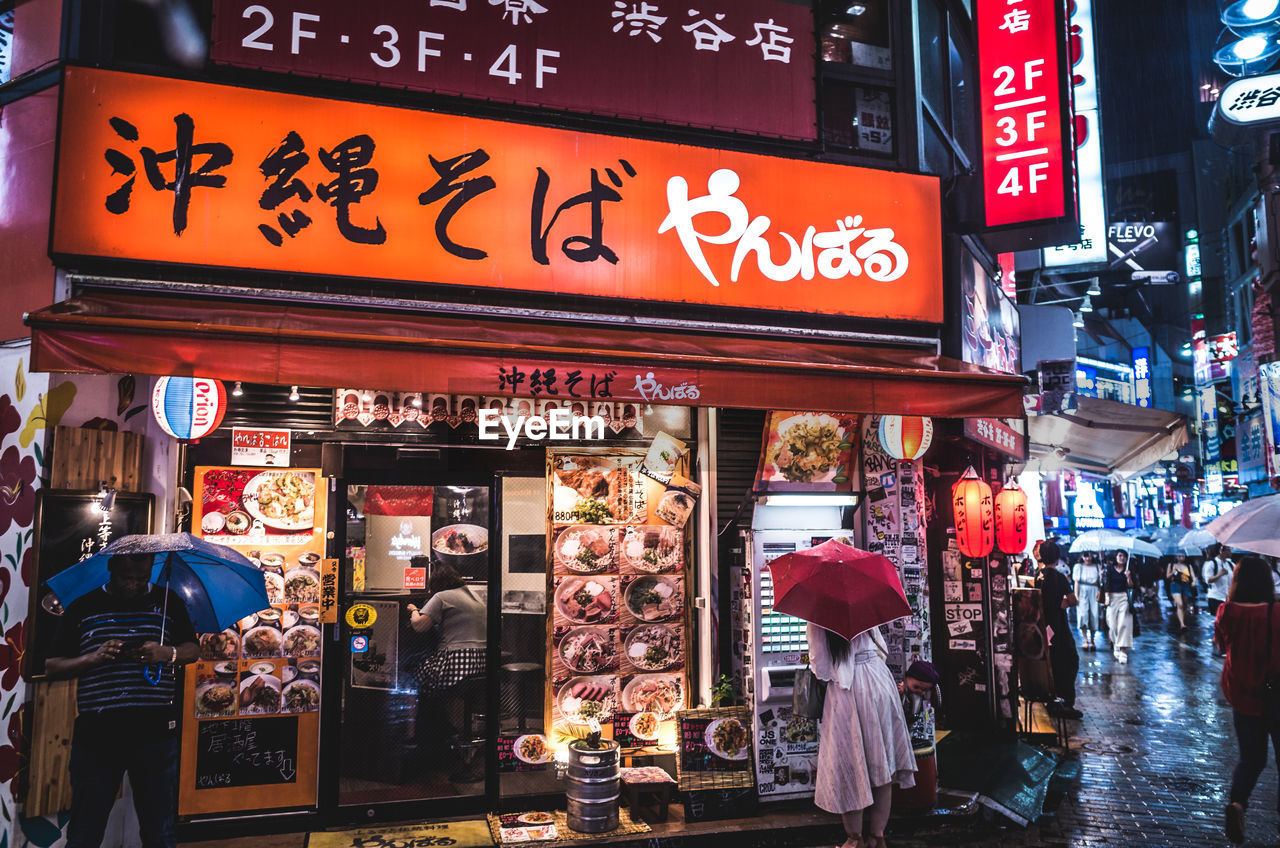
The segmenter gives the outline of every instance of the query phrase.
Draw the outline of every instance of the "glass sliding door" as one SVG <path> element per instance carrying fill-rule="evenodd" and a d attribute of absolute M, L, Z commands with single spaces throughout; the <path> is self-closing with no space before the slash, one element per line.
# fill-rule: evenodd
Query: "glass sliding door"
<path fill-rule="evenodd" d="M 379 807 L 386 804 L 441 802 L 441 810 L 463 798 L 479 809 L 492 792 L 496 725 L 488 720 L 498 700 L 489 669 L 498 661 L 491 654 L 491 579 L 490 533 L 499 533 L 489 485 L 433 482 L 384 484 L 347 482 L 345 549 L 340 567 L 341 613 L 336 654 L 341 655 L 341 701 L 336 762 L 336 799 L 339 807 Z"/>

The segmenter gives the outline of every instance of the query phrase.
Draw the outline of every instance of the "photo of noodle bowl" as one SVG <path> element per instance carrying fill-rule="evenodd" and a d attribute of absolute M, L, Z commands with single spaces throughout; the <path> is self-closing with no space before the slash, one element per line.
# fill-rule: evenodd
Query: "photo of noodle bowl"
<path fill-rule="evenodd" d="M 616 678 L 608 676 L 585 676 L 572 678 L 562 686 L 557 695 L 557 699 L 562 713 L 567 720 L 584 724 L 593 718 L 602 723 L 612 717 L 617 708 Z"/>
<path fill-rule="evenodd" d="M 655 674 L 653 675 L 638 675 L 630 680 L 622 691 L 622 707 L 625 712 L 652 712 L 664 717 L 668 716 L 684 706 L 683 676 L 674 674 Z"/>
<path fill-rule="evenodd" d="M 742 722 L 736 718 L 719 718 L 709 723 L 704 734 L 704 739 L 707 746 L 715 755 L 723 759 L 733 761 L 745 760 L 748 753 L 749 734 Z"/>
<path fill-rule="evenodd" d="M 770 442 L 767 459 L 777 470 L 777 475 L 790 482 L 830 482 L 840 470 L 841 453 L 847 449 L 846 436 L 842 431 L 839 419 L 829 414 L 805 413 L 785 418 L 776 428 L 778 438 Z"/>
<path fill-rule="evenodd" d="M 660 719 L 653 711 L 645 711 L 634 714 L 629 723 L 629 729 L 635 737 L 644 741 L 657 741 L 659 734 Z"/>
<path fill-rule="evenodd" d="M 683 561 L 683 532 L 674 526 L 648 526 L 628 527 L 619 546 L 623 563 L 638 571 L 652 574 L 673 572 L 681 566 Z"/>
<path fill-rule="evenodd" d="M 196 715 L 200 717 L 217 717 L 235 715 L 237 704 L 236 687 L 234 681 L 216 680 L 202 681 L 196 688 L 195 705 Z"/>
<path fill-rule="evenodd" d="M 615 570 L 614 547 L 615 530 L 609 527 L 588 525 L 575 525 L 563 528 L 554 544 L 555 563 L 562 569 L 581 574 L 594 574 Z"/>
<path fill-rule="evenodd" d="M 607 627 L 580 627 L 572 630 L 564 636 L 559 645 L 559 652 L 562 660 L 568 668 L 578 673 L 589 674 L 614 669 L 617 665 L 615 630 Z"/>
<path fill-rule="evenodd" d="M 643 671 L 665 671 L 683 662 L 683 641 L 679 632 L 672 627 L 661 625 L 651 625 L 634 628 L 627 636 L 624 645 L 625 657 L 630 664 Z"/>
<path fill-rule="evenodd" d="M 517 759 L 527 764 L 534 765 L 543 764 L 551 760 L 552 754 L 544 736 L 536 734 L 529 734 L 518 737 L 513 744 L 513 752 Z M 542 822 L 530 822 L 536 824 Z"/>

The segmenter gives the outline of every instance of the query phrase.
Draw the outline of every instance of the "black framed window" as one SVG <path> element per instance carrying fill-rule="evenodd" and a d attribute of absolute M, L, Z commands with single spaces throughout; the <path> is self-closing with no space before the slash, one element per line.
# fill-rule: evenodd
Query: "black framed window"
<path fill-rule="evenodd" d="M 895 54 L 896 30 L 902 19 L 897 5 L 887 0 L 824 0 L 819 5 L 820 61 L 820 99 L 823 149 L 827 152 L 876 159 L 897 159 L 902 151 L 898 140 L 902 123 L 899 76 L 902 72 L 901 63 Z"/>
<path fill-rule="evenodd" d="M 974 45 L 969 7 L 958 0 L 918 0 L 916 5 L 918 26 L 922 169 L 946 177 L 974 169 L 978 151 L 978 110 Z"/>

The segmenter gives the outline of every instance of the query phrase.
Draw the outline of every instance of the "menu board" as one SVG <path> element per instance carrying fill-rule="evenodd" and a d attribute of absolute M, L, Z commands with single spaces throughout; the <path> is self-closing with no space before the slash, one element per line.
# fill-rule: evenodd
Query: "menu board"
<path fill-rule="evenodd" d="M 751 771 L 750 748 L 751 731 L 749 714 L 743 709 L 734 708 L 723 710 L 698 710 L 682 713 L 679 717 L 679 736 L 681 773 L 734 771 L 747 772 Z"/>
<path fill-rule="evenodd" d="M 595 718 L 628 748 L 657 744 L 662 724 L 688 704 L 686 564 L 688 541 L 684 528 L 662 521 L 655 510 L 667 485 L 640 473 L 643 455 L 614 453 L 597 455 L 555 455 L 551 457 L 551 600 L 553 628 L 551 641 L 552 727 L 565 734 Z"/>
<path fill-rule="evenodd" d="M 186 815 L 310 805 L 316 802 L 323 632 L 321 605 L 326 492 L 319 469 L 267 469 L 201 466 L 195 469 L 193 531 L 207 540 L 235 548 L 263 571 L 270 607 L 250 614 L 222 632 L 199 634 L 200 658 L 186 673 L 179 806 L 179 813 Z M 246 720 L 289 715 L 289 722 L 271 725 L 273 733 L 284 733 L 281 726 L 294 729 L 289 747 L 297 777 L 289 781 L 274 779 L 262 768 L 241 772 L 235 783 L 200 780 L 200 745 Z M 264 784 L 282 784 L 263 794 L 244 791 L 256 774 Z"/>
<path fill-rule="evenodd" d="M 538 771 L 546 770 L 552 758 L 553 754 L 545 736 L 541 734 L 521 734 L 517 735 L 499 735 L 498 740 L 498 761 L 499 771 L 504 773 Z"/>
<path fill-rule="evenodd" d="M 552 813 L 540 812 L 532 812 L 501 814 L 497 816 L 499 841 L 503 844 L 519 842 L 554 841 L 559 836 Z"/>
<path fill-rule="evenodd" d="M 229 788 L 295 783 L 297 779 L 298 729 L 296 718 L 252 719 L 201 723 L 199 727 L 195 763 L 196 784 L 198 788 Z"/>

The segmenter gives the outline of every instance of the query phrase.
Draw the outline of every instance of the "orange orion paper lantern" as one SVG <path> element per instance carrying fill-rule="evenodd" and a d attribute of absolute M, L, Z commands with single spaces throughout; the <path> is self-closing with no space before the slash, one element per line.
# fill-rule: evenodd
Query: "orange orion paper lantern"
<path fill-rule="evenodd" d="M 963 556 L 971 558 L 983 557 L 991 553 L 995 544 L 995 525 L 994 502 L 991 487 L 979 477 L 971 465 L 953 487 L 953 509 L 958 547 Z"/>
<path fill-rule="evenodd" d="M 933 435 L 933 422 L 929 417 L 915 416 L 883 415 L 880 420 L 878 430 L 880 441 L 885 451 L 892 457 L 899 460 L 916 460 L 923 456 L 930 446 Z"/>
<path fill-rule="evenodd" d="M 997 546 L 1004 554 L 1021 554 L 1026 550 L 1028 539 L 1027 514 L 1027 494 L 1012 481 L 994 497 L 995 532 Z"/>

